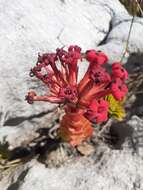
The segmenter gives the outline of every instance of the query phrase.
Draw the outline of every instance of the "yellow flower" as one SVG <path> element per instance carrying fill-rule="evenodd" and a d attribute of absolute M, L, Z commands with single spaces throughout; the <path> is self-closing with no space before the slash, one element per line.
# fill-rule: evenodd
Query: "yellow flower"
<path fill-rule="evenodd" d="M 125 97 L 123 100 L 119 101 L 117 101 L 111 94 L 107 96 L 104 98 L 108 101 L 109 105 L 109 114 L 116 119 L 120 121 L 124 120 L 123 119 L 126 115 L 125 110 L 123 106 L 125 101 Z"/>

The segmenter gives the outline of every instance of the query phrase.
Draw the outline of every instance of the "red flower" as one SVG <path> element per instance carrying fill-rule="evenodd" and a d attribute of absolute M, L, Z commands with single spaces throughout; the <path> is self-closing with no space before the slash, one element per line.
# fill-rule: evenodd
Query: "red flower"
<path fill-rule="evenodd" d="M 89 120 L 93 122 L 98 123 L 105 121 L 108 119 L 108 102 L 102 99 L 98 100 L 97 102 L 97 100 L 93 100 L 91 104 L 89 106 L 86 113 L 85 112 L 85 117 L 89 119 Z"/>
<path fill-rule="evenodd" d="M 34 100 L 34 98 L 36 95 L 37 94 L 33 91 L 29 91 L 31 92 L 28 92 L 28 96 L 27 94 L 25 98 L 29 104 L 32 104 Z"/>
<path fill-rule="evenodd" d="M 60 97 L 64 98 L 70 102 L 76 103 L 78 101 L 77 94 L 77 88 L 76 87 L 68 86 L 66 87 L 64 87 L 60 89 L 59 93 L 59 97 Z"/>
<path fill-rule="evenodd" d="M 107 83 L 111 81 L 111 79 L 110 75 L 106 72 L 105 68 L 102 67 L 98 65 L 97 66 L 89 72 L 91 73 L 89 74 L 91 79 L 97 84 L 102 83 Z"/>
<path fill-rule="evenodd" d="M 66 78 L 71 85 L 75 85 L 77 82 L 77 76 L 78 68 L 77 64 L 79 59 L 80 61 L 82 57 L 81 54 L 81 48 L 77 46 L 71 46 L 68 48 L 68 52 L 64 50 L 61 48 L 62 49 L 57 49 L 57 55 L 62 64 L 62 68 L 64 73 L 66 73 Z"/>
<path fill-rule="evenodd" d="M 93 128 L 92 127 L 91 121 L 98 123 L 108 120 L 108 102 L 104 100 L 104 96 L 111 94 L 118 100 L 120 100 L 124 98 L 128 90 L 125 84 L 125 80 L 127 79 L 128 75 L 127 71 L 118 63 L 114 63 L 112 66 L 112 71 L 111 75 L 103 66 L 108 60 L 108 57 L 103 53 L 99 51 L 91 50 L 86 51 L 86 53 L 81 53 L 81 48 L 77 46 L 70 46 L 67 51 L 62 48 L 56 50 L 56 53 L 46 53 L 42 55 L 38 55 L 38 60 L 35 66 L 31 69 L 30 76 L 35 76 L 47 85 L 49 93 L 39 96 L 33 91 L 29 92 L 26 97 L 27 102 L 31 104 L 35 101 L 47 101 L 53 103 L 64 104 L 65 115 L 61 121 L 61 126 L 59 130 L 59 134 L 62 138 L 64 140 L 70 143 L 75 146 L 85 140 L 92 135 Z M 78 63 L 80 60 L 79 67 L 83 59 L 86 59 L 89 63 L 88 69 L 82 79 L 78 84 Z"/>
<path fill-rule="evenodd" d="M 88 50 L 87 52 L 86 50 L 86 59 L 91 63 L 95 63 L 99 65 L 101 65 L 105 64 L 108 60 L 108 58 L 103 52 L 99 51 L 92 50 Z"/>
<path fill-rule="evenodd" d="M 113 63 L 112 66 L 112 74 L 113 78 L 119 78 L 123 80 L 126 80 L 128 78 L 128 74 L 126 70 L 122 67 L 121 63 Z"/>
<path fill-rule="evenodd" d="M 118 100 L 122 100 L 124 98 L 128 91 L 128 89 L 126 85 L 120 78 L 116 78 L 114 82 L 112 83 L 111 88 L 112 95 Z"/>
<path fill-rule="evenodd" d="M 53 103 L 61 103 L 62 101 L 62 99 L 54 96 L 49 96 L 45 95 L 41 96 L 37 96 L 35 92 L 34 91 L 30 91 L 29 93 L 28 91 L 28 96 L 27 94 L 25 98 L 29 104 L 31 104 L 35 101 L 45 101 Z M 63 101 L 64 103 L 64 100 Z"/>
<path fill-rule="evenodd" d="M 35 96 L 33 99 L 33 96 L 27 96 L 27 100 L 29 103 L 29 99 L 32 99 L 31 103 L 34 101 L 48 101 L 58 103 L 64 103 L 64 101 L 75 102 L 73 103 L 77 102 L 77 88 L 75 87 L 77 84 L 77 74 L 78 70 L 77 63 L 80 58 L 81 60 L 81 53 L 80 55 L 81 48 L 77 46 L 70 46 L 68 50 L 69 51 L 66 51 L 61 48 L 62 49 L 57 49 L 57 53 L 46 53 L 42 55 L 38 55 L 38 60 L 36 66 L 31 69 L 30 76 L 34 76 L 34 75 L 39 79 L 43 81 L 48 87 L 50 91 L 50 93 L 48 96 L 47 94 L 42 96 Z M 58 66 L 57 68 L 57 61 L 60 60 L 61 62 L 61 68 L 60 70 Z"/>

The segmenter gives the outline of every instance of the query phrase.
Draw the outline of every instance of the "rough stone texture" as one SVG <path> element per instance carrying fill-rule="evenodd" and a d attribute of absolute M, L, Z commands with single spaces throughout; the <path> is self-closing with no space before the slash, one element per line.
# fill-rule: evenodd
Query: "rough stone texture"
<path fill-rule="evenodd" d="M 143 184 L 142 180 L 143 176 L 142 169 L 143 171 L 143 165 L 142 167 L 143 161 L 136 156 L 133 157 L 131 153 L 125 151 L 119 152 L 108 150 L 97 164 L 90 160 L 85 159 L 77 161 L 73 164 L 62 167 L 58 169 L 45 169 L 44 165 L 38 164 L 31 168 L 27 175 L 24 179 L 24 181 L 19 190 L 24 190 L 29 188 L 31 189 L 38 190 L 42 189 L 43 190 L 49 189 L 54 190 L 60 189 L 58 190 L 95 190 L 102 189 L 107 190 L 105 189 L 111 190 L 115 189 L 118 190 L 122 190 L 127 189 L 132 190 L 136 189 L 141 190 L 143 189 Z M 141 167 L 137 167 L 140 162 Z"/>
<path fill-rule="evenodd" d="M 109 56 L 110 56 L 112 61 L 116 60 L 120 60 L 119 57 L 124 51 L 125 46 L 129 31 L 131 22 L 131 18 L 127 19 L 126 21 L 126 19 L 121 22 L 115 23 L 113 23 L 113 27 L 111 31 L 108 36 L 107 40 L 106 40 L 105 44 L 104 44 L 98 47 L 101 49 L 105 52 L 107 52 Z M 138 52 L 142 52 L 143 50 L 143 45 L 140 39 L 141 36 L 142 38 L 143 24 L 143 19 L 135 18 L 130 39 L 129 48 L 129 53 Z M 127 60 L 126 58 L 124 61 Z"/>
<path fill-rule="evenodd" d="M 122 8 L 117 6 L 117 1 L 107 0 L 109 1 L 104 1 L 103 6 L 105 6 L 109 11 L 112 18 L 110 22 L 110 29 L 108 32 L 108 34 L 105 39 L 98 48 L 102 50 L 108 54 L 110 58 L 110 61 L 119 60 L 120 60 L 121 56 L 124 51 L 129 30 L 131 24 L 132 16 L 131 16 L 125 11 L 123 7 Z M 143 37 L 142 31 L 143 23 L 143 18 L 141 18 L 135 17 L 131 35 L 130 39 L 129 48 L 129 53 L 136 52 L 142 52 L 143 50 L 143 44 L 140 39 Z M 123 60 L 124 62 L 127 60 L 128 54 L 127 57 Z"/>
<path fill-rule="evenodd" d="M 35 63 L 38 52 L 54 51 L 57 47 L 67 46 L 71 44 L 76 44 L 81 46 L 83 50 L 94 48 L 102 50 L 108 55 L 111 61 L 120 59 L 124 49 L 132 17 L 127 12 L 118 0 L 47 0 L 30 0 L 17 0 L 13 1 L 5 0 L 0 0 L 0 42 L 1 46 L 0 51 L 0 141 L 2 142 L 5 136 L 12 148 L 22 145 L 37 136 L 38 129 L 49 125 L 49 117 L 55 105 L 40 102 L 32 105 L 27 104 L 24 100 L 25 95 L 29 89 L 34 89 L 40 94 L 44 93 L 45 87 L 38 81 L 28 76 L 29 70 Z M 27 189 L 42 190 L 54 190 L 59 189 L 64 190 L 93 190 L 99 189 L 108 190 L 143 190 L 143 158 L 142 151 L 143 143 L 142 141 L 143 121 L 135 115 L 127 124 L 135 129 L 132 139 L 129 144 L 127 140 L 122 150 L 111 150 L 106 147 L 103 151 L 101 146 L 97 151 L 93 159 L 82 159 L 66 165 L 58 169 L 48 169 L 43 165 L 35 161 L 26 164 L 15 170 L 8 178 L 4 178 L 0 185 L 0 190 L 23 190 Z M 130 53 L 135 52 L 143 52 L 143 18 L 135 18 L 129 46 Z M 85 67 L 80 68 L 80 74 L 84 73 Z M 99 161 L 99 157 L 104 152 L 104 153 Z M 31 167 L 28 172 L 27 167 Z"/>
<path fill-rule="evenodd" d="M 136 153 L 141 156 L 143 160 L 143 119 L 141 119 L 137 116 L 135 115 L 131 117 L 133 118 L 132 119 L 128 121 L 128 125 L 132 127 L 134 130 L 133 136 L 132 137 L 131 146 L 133 149 L 135 153 Z"/>
<path fill-rule="evenodd" d="M 0 189 L 5 190 L 23 190 L 27 189 L 42 190 L 47 190 L 47 188 L 51 190 L 93 190 L 98 189 L 107 190 L 143 190 L 143 153 L 142 155 L 143 147 L 143 140 L 142 136 L 143 126 L 143 120 L 136 116 L 133 116 L 128 122 L 128 127 L 125 123 L 126 130 L 130 125 L 134 130 L 133 134 L 126 139 L 122 146 L 122 150 L 115 150 L 108 147 L 102 144 L 97 147 L 95 152 L 92 157 L 86 158 L 82 157 L 78 158 L 74 158 L 69 161 L 66 161 L 65 164 L 58 168 L 46 168 L 44 164 L 42 164 L 34 159 L 25 164 L 18 167 L 9 175 L 2 180 L 0 184 Z"/>
<path fill-rule="evenodd" d="M 32 118 L 28 120 L 24 120 L 23 122 L 20 122 L 21 120 L 19 121 L 20 123 L 15 126 L 10 126 L 2 127 L 0 130 L 0 141 L 3 142 L 4 140 L 8 141 L 8 142 L 10 146 L 9 148 L 11 149 L 29 144 L 29 142 L 40 135 L 38 131 L 38 129 L 43 128 L 41 129 L 50 127 L 51 122 L 52 122 L 51 118 L 53 117 L 52 113 L 50 113 L 46 115 L 41 117 L 42 118 Z M 11 122 L 12 124 L 12 119 Z"/>
<path fill-rule="evenodd" d="M 0 189 L 5 190 L 23 190 L 27 189 L 42 190 L 47 190 L 47 188 L 51 190 L 97 190 L 108 190 L 143 190 L 143 157 L 131 145 L 131 140 L 132 139 L 128 138 L 123 145 L 123 150 L 112 150 L 105 145 L 101 145 L 97 148 L 95 153 L 92 157 L 86 158 L 76 158 L 66 163 L 59 168 L 47 168 L 42 164 L 34 160 L 24 165 L 19 167 L 8 177 L 3 180 L 0 184 Z M 129 125 L 134 126 L 135 130 L 133 137 L 133 142 L 136 138 L 135 134 L 136 135 L 139 131 L 137 130 L 143 130 L 143 120 L 139 119 L 137 116 L 133 116 L 131 120 L 129 121 Z M 143 145 L 141 147 L 140 143 L 136 143 L 136 149 L 138 146 L 143 149 Z"/>

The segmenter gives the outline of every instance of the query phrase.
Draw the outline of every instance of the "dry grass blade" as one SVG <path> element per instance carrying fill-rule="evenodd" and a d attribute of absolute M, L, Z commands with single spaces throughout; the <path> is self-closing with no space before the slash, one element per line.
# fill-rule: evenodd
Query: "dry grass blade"
<path fill-rule="evenodd" d="M 133 25 L 135 17 L 136 16 L 133 16 L 131 22 L 128 35 L 126 42 L 126 44 L 124 52 L 121 58 L 120 62 L 122 62 L 125 56 L 128 51 L 129 42 L 130 38 Z"/>
<path fill-rule="evenodd" d="M 141 17 L 143 16 L 143 0 L 120 0 L 120 1 L 126 8 L 131 15 L 133 15 Z"/>
<path fill-rule="evenodd" d="M 135 0 L 137 4 L 137 6 L 141 14 L 142 17 L 143 15 L 143 9 L 142 11 L 143 5 L 143 1 L 141 0 L 140 4 L 138 1 L 139 0 Z M 141 3 L 142 3 L 142 4 L 141 5 Z"/>
<path fill-rule="evenodd" d="M 139 72 L 137 72 L 129 75 L 129 78 L 127 82 L 128 90 L 129 88 L 128 98 L 132 95 L 137 93 L 138 92 L 138 88 L 143 84 L 143 72 L 141 71 Z"/>
<path fill-rule="evenodd" d="M 130 38 L 133 25 L 135 17 L 135 16 L 139 16 L 142 17 L 143 15 L 143 2 L 142 0 L 138 1 L 140 0 L 120 0 L 123 5 L 124 3 L 125 8 L 126 7 L 130 14 L 131 13 L 133 15 L 130 26 L 128 36 L 126 42 L 125 49 L 122 56 L 120 61 L 122 62 L 127 52 L 129 52 L 128 48 L 129 44 L 129 42 Z"/>

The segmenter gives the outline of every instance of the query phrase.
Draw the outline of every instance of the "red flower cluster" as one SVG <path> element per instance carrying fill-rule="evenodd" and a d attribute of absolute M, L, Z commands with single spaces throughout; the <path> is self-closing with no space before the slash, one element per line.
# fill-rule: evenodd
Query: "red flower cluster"
<path fill-rule="evenodd" d="M 91 121 L 97 123 L 99 123 L 107 120 L 108 118 L 108 102 L 102 99 L 98 99 L 100 100 L 93 100 L 89 106 L 86 113 L 85 112 L 85 117 L 86 117 Z"/>
<path fill-rule="evenodd" d="M 122 66 L 120 63 L 113 63 L 111 73 L 107 72 L 107 71 L 104 65 L 108 62 L 108 58 L 102 51 L 89 50 L 84 53 L 81 53 L 81 48 L 77 46 L 70 46 L 67 51 L 62 48 L 61 49 L 57 49 L 55 53 L 48 53 L 38 56 L 38 60 L 35 67 L 31 68 L 30 76 L 35 76 L 43 82 L 48 86 L 49 92 L 42 96 L 37 96 L 35 92 L 31 91 L 26 97 L 26 99 L 30 105 L 34 101 L 45 101 L 62 104 L 66 104 L 65 108 L 66 112 L 61 123 L 60 133 L 63 139 L 65 139 L 73 145 L 77 145 L 82 141 L 87 138 L 92 134 L 92 126 L 91 122 L 99 123 L 108 120 L 108 102 L 103 98 L 108 95 L 112 94 L 116 100 L 121 100 L 124 98 L 128 91 L 125 81 L 128 77 L 128 73 Z M 78 84 L 78 68 L 82 62 L 83 58 L 89 62 L 89 66 L 82 80 Z M 80 120 L 86 123 L 85 126 Z M 77 114 L 77 111 L 80 112 L 80 114 Z"/>

